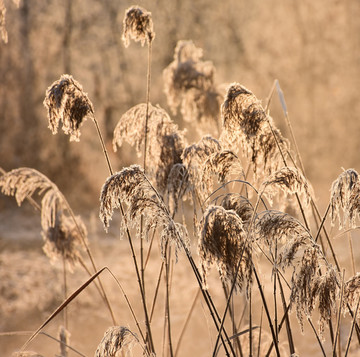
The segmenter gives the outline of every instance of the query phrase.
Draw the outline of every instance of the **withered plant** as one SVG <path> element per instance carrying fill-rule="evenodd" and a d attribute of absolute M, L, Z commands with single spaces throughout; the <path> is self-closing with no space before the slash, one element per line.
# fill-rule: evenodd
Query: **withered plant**
<path fill-rule="evenodd" d="M 196 345 L 198 336 L 184 338 L 199 296 L 204 318 L 211 336 L 209 344 L 212 355 L 241 356 L 298 355 L 302 339 L 316 344 L 321 355 L 350 356 L 350 347 L 359 349 L 360 341 L 359 315 L 360 283 L 351 236 L 359 228 L 360 190 L 359 176 L 355 169 L 346 170 L 332 183 L 330 199 L 324 214 L 320 214 L 312 187 L 306 175 L 290 123 L 284 97 L 278 82 L 275 82 L 267 103 L 263 104 L 248 88 L 236 82 L 229 85 L 224 98 L 220 96 L 215 83 L 215 68 L 211 61 L 202 61 L 203 52 L 191 41 L 177 41 L 173 60 L 163 71 L 164 89 L 170 110 L 175 114 L 179 108 L 186 122 L 198 128 L 214 127 L 221 116 L 222 124 L 218 133 L 206 133 L 196 143 L 188 142 L 187 133 L 179 128 L 162 107 L 150 103 L 151 63 L 152 44 L 155 37 L 151 13 L 136 5 L 125 10 L 122 38 L 126 47 L 134 40 L 148 46 L 148 69 L 145 101 L 130 108 L 121 116 L 114 130 L 113 147 L 116 152 L 126 141 L 143 160 L 143 164 L 113 169 L 95 115 L 94 106 L 80 84 L 70 74 L 64 74 L 47 89 L 44 104 L 47 110 L 48 125 L 54 135 L 61 128 L 71 141 L 80 141 L 81 127 L 87 118 L 94 123 L 110 174 L 100 189 L 99 216 L 107 232 L 116 210 L 120 213 L 120 237 L 128 240 L 132 262 L 131 271 L 137 282 L 137 303 L 134 308 L 120 282 L 125 276 L 116 277 L 108 267 L 97 268 L 90 252 L 85 224 L 74 214 L 65 198 L 54 183 L 33 168 L 19 168 L 0 175 L 0 188 L 3 194 L 14 196 L 19 205 L 26 199 L 40 209 L 44 252 L 53 260 L 59 257 L 73 269 L 79 263 L 91 277 L 71 294 L 66 294 L 64 301 L 30 337 L 18 355 L 26 355 L 26 346 L 85 289 L 94 282 L 111 313 L 112 322 L 94 352 L 96 357 L 127 355 L 140 348 L 142 355 L 152 357 L 158 355 L 176 357 L 184 343 Z M 123 321 L 118 325 L 99 278 L 107 270 L 120 289 L 133 318 L 133 322 Z M 172 297 L 176 294 L 185 300 L 188 294 L 175 289 L 176 272 L 182 270 L 190 287 L 192 280 L 197 290 L 185 319 L 173 312 Z M 270 102 L 276 86 L 291 135 L 291 141 L 285 138 L 275 124 L 278 120 L 270 116 Z M 352 272 L 340 263 L 332 242 L 333 235 L 340 239 L 346 233 L 349 237 Z M 65 356 L 72 349 L 66 324 L 60 331 L 61 356 Z M 0 34 L 4 40 L 4 5 L 0 0 Z M 294 333 L 294 323 L 307 335 L 301 338 Z M 86 268 L 83 251 L 87 253 L 92 265 L 92 270 Z M 157 276 L 148 268 L 150 260 L 159 268 Z M 163 312 L 158 314 L 162 287 L 164 291 Z M 339 334 L 348 331 L 346 346 Z M 182 329 L 174 328 L 177 319 L 182 321 Z M 342 329 L 348 322 L 346 315 L 351 319 L 349 329 Z M 43 196 L 39 204 L 35 192 Z M 175 332 L 180 334 L 175 346 Z M 212 266 L 217 267 L 218 275 L 214 274 Z M 296 155 L 291 151 L 294 144 Z M 182 254 L 187 264 L 182 263 Z"/>

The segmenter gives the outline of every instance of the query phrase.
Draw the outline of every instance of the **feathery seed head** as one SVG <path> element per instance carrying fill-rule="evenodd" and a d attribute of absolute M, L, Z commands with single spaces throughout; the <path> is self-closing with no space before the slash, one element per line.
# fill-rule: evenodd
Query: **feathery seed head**
<path fill-rule="evenodd" d="M 295 256 L 299 249 L 307 244 L 311 241 L 311 236 L 309 231 L 295 218 L 283 212 L 272 210 L 267 210 L 258 215 L 255 226 L 256 236 L 260 244 L 265 245 L 269 250 L 273 249 L 275 244 L 278 245 L 277 250 L 278 251 L 276 264 L 283 268 L 283 269 L 291 264 L 294 265 Z"/>
<path fill-rule="evenodd" d="M 137 336 L 127 328 L 122 326 L 114 326 L 107 329 L 100 343 L 97 348 L 94 357 L 116 357 L 121 356 L 126 353 L 126 357 L 130 351 L 135 343 L 139 343 Z"/>
<path fill-rule="evenodd" d="M 344 311 L 345 311 L 349 310 L 346 307 L 348 303 L 353 311 L 355 311 L 360 298 L 360 273 L 357 273 L 347 281 L 345 282 L 344 286 L 343 303 L 344 307 Z M 358 309 L 357 319 L 358 318 L 360 317 L 360 309 Z"/>
<path fill-rule="evenodd" d="M 310 190 L 308 183 L 304 176 L 295 168 L 291 167 L 284 167 L 279 170 L 273 173 L 263 184 L 263 191 L 268 199 L 272 202 L 272 197 L 277 193 L 276 188 L 282 190 L 285 195 L 288 195 L 297 193 L 303 197 L 305 202 L 308 207 L 311 199 Z"/>
<path fill-rule="evenodd" d="M 215 69 L 211 61 L 201 61 L 202 49 L 196 47 L 192 41 L 179 41 L 175 49 L 174 60 L 163 70 L 164 87 L 164 91 L 167 97 L 167 101 L 173 113 L 177 113 L 177 109 L 181 104 L 181 112 L 185 120 L 192 123 L 198 123 L 202 124 L 207 123 L 207 131 L 209 120 L 217 122 L 220 108 L 220 95 L 214 84 Z"/>
<path fill-rule="evenodd" d="M 228 193 L 221 199 L 220 205 L 226 210 L 231 210 L 235 211 L 242 221 L 245 228 L 249 224 L 253 214 L 254 209 L 250 201 L 245 197 L 238 193 Z"/>
<path fill-rule="evenodd" d="M 137 42 L 141 42 L 142 47 L 146 41 L 148 45 L 153 41 L 155 37 L 155 33 L 153 30 L 153 25 L 151 12 L 149 12 L 143 8 L 139 6 L 132 6 L 125 11 L 125 16 L 123 20 L 123 32 L 122 39 L 124 43 L 125 47 L 129 47 L 131 39 Z"/>
<path fill-rule="evenodd" d="M 52 262 L 59 258 L 63 259 L 69 264 L 70 270 L 81 258 L 80 248 L 84 249 L 84 241 L 86 241 L 87 232 L 84 224 L 79 216 L 75 217 L 76 221 L 76 225 L 72 218 L 65 216 L 61 211 L 58 212 L 54 227 L 50 226 L 45 230 L 43 230 L 42 235 L 45 242 L 43 249 Z"/>
<path fill-rule="evenodd" d="M 147 158 L 148 172 L 150 177 L 155 177 L 158 190 L 164 192 L 166 187 L 169 173 L 173 165 L 181 162 L 181 154 L 185 145 L 184 132 L 180 131 L 177 126 L 171 119 L 165 110 L 158 106 L 155 107 L 149 104 L 148 132 Z M 145 141 L 145 135 L 144 131 L 146 116 L 146 104 L 142 103 L 133 107 L 123 114 L 114 131 L 113 146 L 115 152 L 122 144 L 125 141 L 134 146 L 139 156 L 142 154 L 142 147 Z"/>
<path fill-rule="evenodd" d="M 310 317 L 317 301 L 320 314 L 320 319 L 319 323 L 321 335 L 323 331 L 324 322 L 328 320 L 335 308 L 335 297 L 338 292 L 338 288 L 337 280 L 338 278 L 336 270 L 330 265 L 325 262 L 324 257 L 319 246 L 315 244 L 308 243 L 305 248 L 300 265 L 292 278 L 292 286 L 290 300 L 292 304 L 295 304 L 297 317 L 301 327 L 303 330 L 303 315 Z"/>
<path fill-rule="evenodd" d="M 348 221 L 353 228 L 355 225 L 355 219 L 359 212 L 360 206 L 359 202 L 360 194 L 360 182 L 358 173 L 353 169 L 349 169 L 340 174 L 339 176 L 333 183 L 331 189 L 330 205 L 331 213 L 331 222 L 333 225 L 337 217 L 341 229 Z M 341 211 L 343 216 L 341 219 Z"/>
<path fill-rule="evenodd" d="M 93 117 L 94 111 L 93 106 L 87 95 L 83 90 L 81 84 L 74 79 L 71 75 L 64 74 L 47 89 L 45 98 L 43 103 L 48 111 L 48 115 L 49 127 L 54 135 L 57 133 L 59 124 L 61 122 L 63 131 L 68 135 L 70 135 L 70 141 L 79 141 L 80 134 L 80 128 L 84 120 L 88 117 Z"/>
<path fill-rule="evenodd" d="M 187 237 L 184 233 L 186 230 L 172 220 L 163 201 L 158 195 L 146 177 L 143 170 L 137 165 L 133 165 L 113 175 L 108 178 L 102 188 L 100 199 L 100 218 L 107 230 L 115 208 L 120 208 L 124 202 L 128 207 L 124 219 L 134 226 L 138 226 L 137 221 L 141 215 L 144 217 L 144 234 L 147 238 L 149 231 L 157 226 L 162 229 L 161 240 L 161 246 L 163 254 L 164 248 L 168 241 L 176 246 L 176 250 L 184 245 L 187 249 L 189 243 Z"/>
<path fill-rule="evenodd" d="M 206 288 L 206 277 L 211 265 L 216 264 L 223 280 L 232 282 L 236 276 L 236 285 L 239 290 L 242 290 L 245 281 L 247 290 L 252 281 L 252 259 L 251 246 L 246 237 L 246 233 L 243 227 L 242 219 L 232 210 L 228 211 L 220 206 L 209 206 L 205 212 L 200 224 L 201 230 L 198 248 L 203 274 L 203 283 Z M 238 274 L 236 275 L 236 269 L 241 259 L 241 264 Z"/>
<path fill-rule="evenodd" d="M 240 131 L 248 141 L 252 137 L 258 135 L 266 118 L 266 114 L 259 101 L 251 91 L 238 83 L 234 83 L 229 86 L 223 103 L 221 107 L 221 111 L 223 122 L 223 127 L 228 135 L 237 135 Z"/>

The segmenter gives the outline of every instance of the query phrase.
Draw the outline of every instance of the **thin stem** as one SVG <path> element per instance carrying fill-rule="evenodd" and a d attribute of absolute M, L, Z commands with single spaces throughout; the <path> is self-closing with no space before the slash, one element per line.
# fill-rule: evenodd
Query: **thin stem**
<path fill-rule="evenodd" d="M 356 319 L 358 311 L 360 300 L 360 296 L 359 296 L 355 312 L 352 322 L 351 328 L 348 339 L 347 344 L 345 355 L 345 357 L 347 357 L 349 350 L 352 337 L 354 328 L 356 323 Z"/>
<path fill-rule="evenodd" d="M 189 322 L 194 309 L 197 301 L 200 295 L 201 289 L 198 289 L 196 293 L 191 306 L 188 312 L 181 330 L 175 350 L 174 355 L 174 357 L 176 357 L 177 356 L 183 337 Z"/>
<path fill-rule="evenodd" d="M 344 282 L 345 270 L 344 268 L 341 284 L 341 291 L 339 305 L 339 309 L 337 319 L 336 331 L 334 339 L 333 350 L 333 356 L 335 357 L 336 355 L 336 346 L 339 335 L 340 326 L 341 314 L 341 310 L 343 302 L 342 303 L 343 298 L 344 288 Z"/>
<path fill-rule="evenodd" d="M 324 357 L 326 357 L 326 354 L 324 348 L 322 344 L 319 336 L 310 318 L 308 317 L 307 319 L 314 333 L 319 344 L 319 345 Z"/>
<path fill-rule="evenodd" d="M 66 268 L 66 264 L 64 256 L 62 260 L 63 262 L 63 282 L 64 296 L 64 300 L 66 300 L 67 296 L 67 281 Z M 65 307 L 64 312 L 64 326 L 67 331 L 68 328 L 68 311 L 67 307 Z"/>
<path fill-rule="evenodd" d="M 172 337 L 171 336 L 171 327 L 170 306 L 170 289 L 169 285 L 170 277 L 170 269 L 169 264 L 170 266 L 171 251 L 170 246 L 166 247 L 165 248 L 165 258 L 164 256 L 165 264 L 165 271 L 166 293 L 166 307 L 165 305 L 166 316 L 168 335 L 168 340 L 170 356 L 173 357 Z M 168 242 L 165 244 L 168 245 Z"/>
<path fill-rule="evenodd" d="M 275 332 L 274 328 L 266 301 L 264 293 L 257 273 L 255 267 L 253 267 L 253 271 L 258 285 L 258 289 L 259 289 L 266 315 L 267 315 L 268 321 L 272 336 L 276 352 L 277 356 L 280 357 L 280 353 L 278 343 Z"/>

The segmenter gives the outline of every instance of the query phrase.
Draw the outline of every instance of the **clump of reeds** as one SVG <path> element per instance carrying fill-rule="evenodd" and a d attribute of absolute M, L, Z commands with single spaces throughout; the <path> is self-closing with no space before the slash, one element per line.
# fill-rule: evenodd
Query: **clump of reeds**
<path fill-rule="evenodd" d="M 252 281 L 252 249 L 243 226 L 241 218 L 232 210 L 226 210 L 220 206 L 209 206 L 205 212 L 200 224 L 201 231 L 198 246 L 198 251 L 201 261 L 204 285 L 207 286 L 207 273 L 212 264 L 216 264 L 221 276 L 224 281 L 229 281 L 230 285 L 236 280 L 236 286 L 239 290 L 243 289 L 245 282 L 247 291 Z M 237 267 L 240 262 L 240 267 L 238 272 Z"/>
<path fill-rule="evenodd" d="M 148 116 L 149 114 L 149 123 L 147 133 L 143 130 L 145 126 L 147 107 L 145 103 L 134 106 L 122 115 L 114 130 L 113 143 L 114 151 L 117 151 L 117 147 L 120 147 L 124 141 L 135 147 L 138 155 L 142 154 L 143 147 L 145 144 L 145 138 L 147 135 L 146 160 L 146 164 L 150 177 L 154 176 L 158 190 L 163 192 L 167 185 L 169 172 L 174 165 L 181 162 L 181 156 L 185 143 L 184 132 L 180 131 L 165 110 L 158 106 L 149 105 Z"/>
<path fill-rule="evenodd" d="M 81 84 L 74 79 L 71 75 L 64 74 L 47 89 L 44 104 L 48 111 L 48 115 L 49 127 L 54 135 L 57 133 L 60 122 L 61 122 L 64 133 L 70 136 L 70 141 L 79 141 L 80 134 L 80 128 L 84 120 L 89 117 L 93 119 L 94 111 L 93 106 L 87 95 L 83 90 Z"/>
<path fill-rule="evenodd" d="M 124 42 L 125 47 L 129 47 L 131 39 L 137 42 L 141 42 L 142 46 L 146 41 L 149 45 L 155 37 L 155 33 L 153 29 L 153 24 L 151 12 L 149 12 L 143 8 L 139 6 L 132 6 L 125 11 L 125 16 L 123 22 L 123 33 L 122 38 Z"/>
<path fill-rule="evenodd" d="M 140 343 L 136 335 L 132 332 L 126 327 L 122 326 L 112 326 L 106 330 L 103 337 L 96 350 L 94 356 L 97 357 L 113 357 L 125 355 L 127 356 L 131 351 L 135 343 Z"/>
<path fill-rule="evenodd" d="M 192 41 L 186 41 L 182 40 L 177 43 L 174 54 L 174 60 L 163 70 L 164 86 L 164 90 L 167 97 L 167 101 L 173 113 L 176 113 L 179 106 L 181 106 L 181 112 L 185 121 L 196 124 L 197 128 L 202 123 L 214 122 L 217 126 L 220 107 L 221 96 L 216 88 L 214 79 L 215 75 L 215 68 L 211 61 L 202 61 L 203 52 L 201 48 L 197 48 Z M 207 123 L 207 130 L 210 130 Z"/>
<path fill-rule="evenodd" d="M 151 229 L 158 227 L 162 228 L 160 239 L 163 255 L 165 252 L 165 247 L 168 241 L 173 244 L 178 248 L 188 245 L 187 236 L 184 227 L 173 221 L 170 216 L 165 205 L 145 175 L 142 169 L 137 165 L 132 165 L 131 167 L 125 168 L 111 176 L 107 179 L 101 190 L 100 203 L 100 218 L 104 225 L 105 230 L 109 227 L 109 222 L 112 218 L 114 209 L 119 208 L 122 203 L 127 204 L 128 208 L 125 213 L 124 220 L 133 225 L 137 225 L 137 221 L 142 215 L 144 218 L 144 236 L 146 237 Z"/>

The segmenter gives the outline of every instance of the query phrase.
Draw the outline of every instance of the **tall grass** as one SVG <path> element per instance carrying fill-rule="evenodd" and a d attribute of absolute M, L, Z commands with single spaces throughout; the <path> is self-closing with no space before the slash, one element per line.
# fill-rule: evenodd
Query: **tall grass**
<path fill-rule="evenodd" d="M 17 168 L 0 176 L 0 187 L 3 194 L 14 196 L 20 205 L 25 199 L 36 200 L 35 191 L 43 195 L 40 208 L 45 252 L 51 259 L 64 259 L 64 301 L 21 348 L 17 355 L 25 355 L 28 344 L 90 284 L 95 284 L 111 316 L 111 324 L 94 352 L 96 357 L 121 355 L 137 348 L 145 356 L 180 356 L 183 344 L 196 344 L 196 337 L 183 339 L 197 300 L 201 294 L 204 317 L 212 337 L 208 342 L 210 354 L 232 356 L 296 355 L 304 339 L 315 347 L 319 355 L 349 356 L 351 351 L 359 351 L 360 338 L 359 319 L 360 281 L 351 235 L 358 227 L 360 203 L 360 178 L 355 169 L 344 170 L 333 183 L 326 211 L 320 215 L 311 184 L 307 178 L 291 126 L 284 96 L 277 81 L 276 86 L 291 135 L 291 141 L 283 137 L 270 114 L 271 93 L 265 107 L 251 91 L 239 83 L 229 84 L 221 105 L 215 83 L 213 63 L 200 60 L 203 52 L 190 41 L 180 41 L 175 49 L 174 61 L 164 70 L 165 90 L 170 108 L 174 111 L 180 106 L 185 120 L 204 132 L 204 123 L 215 125 L 219 132 L 216 138 L 206 134 L 196 143 L 188 144 L 185 131 L 181 131 L 164 109 L 150 103 L 151 51 L 154 36 L 151 13 L 139 7 L 131 7 L 125 12 L 123 37 L 126 47 L 131 39 L 148 45 L 146 100 L 125 112 L 115 127 L 113 143 L 115 151 L 126 141 L 143 157 L 143 167 L 135 165 L 114 171 L 95 114 L 94 107 L 81 85 L 71 75 L 65 74 L 47 89 L 44 102 L 48 115 L 49 128 L 56 135 L 59 125 L 71 141 L 79 141 L 83 122 L 87 117 L 94 123 L 109 171 L 109 176 L 101 188 L 99 215 L 106 231 L 117 209 L 121 214 L 120 237 L 125 236 L 129 245 L 140 304 L 132 305 L 121 285 L 121 278 L 111 273 L 127 302 L 134 321 L 122 321 L 119 325 L 99 276 L 108 268 L 98 269 L 91 252 L 84 223 L 74 214 L 67 201 L 54 183 L 33 168 Z M 172 296 L 186 293 L 172 289 L 174 272 L 183 268 L 176 262 L 182 254 L 192 274 L 186 278 L 195 282 L 198 291 L 184 319 L 178 339 L 174 338 Z M 73 268 L 78 262 L 91 277 L 71 294 L 66 291 L 66 263 Z M 340 257 L 332 245 L 333 237 L 348 234 L 351 270 L 340 265 Z M 60 334 L 61 356 L 66 356 L 72 347 L 66 323 Z M 166 290 L 162 314 L 153 308 L 160 304 L 159 288 L 162 284 Z M 155 278 L 147 273 L 149 259 L 159 265 L 159 273 Z M 162 321 L 163 331 L 154 331 L 155 321 Z M 82 250 L 86 253 L 92 269 L 87 268 Z M 327 228 L 330 224 L 339 229 L 329 234 Z M 340 331 L 346 331 L 346 344 L 340 337 Z M 212 271 L 214 265 L 219 273 L 216 280 Z M 137 327 L 139 335 L 124 325 Z M 155 295 L 148 294 L 148 286 L 152 287 Z M 163 334 L 161 343 L 153 337 Z M 307 336 L 298 336 L 299 328 Z M 295 311 L 297 322 L 290 317 Z M 139 250 L 134 244 L 139 241 Z"/>

